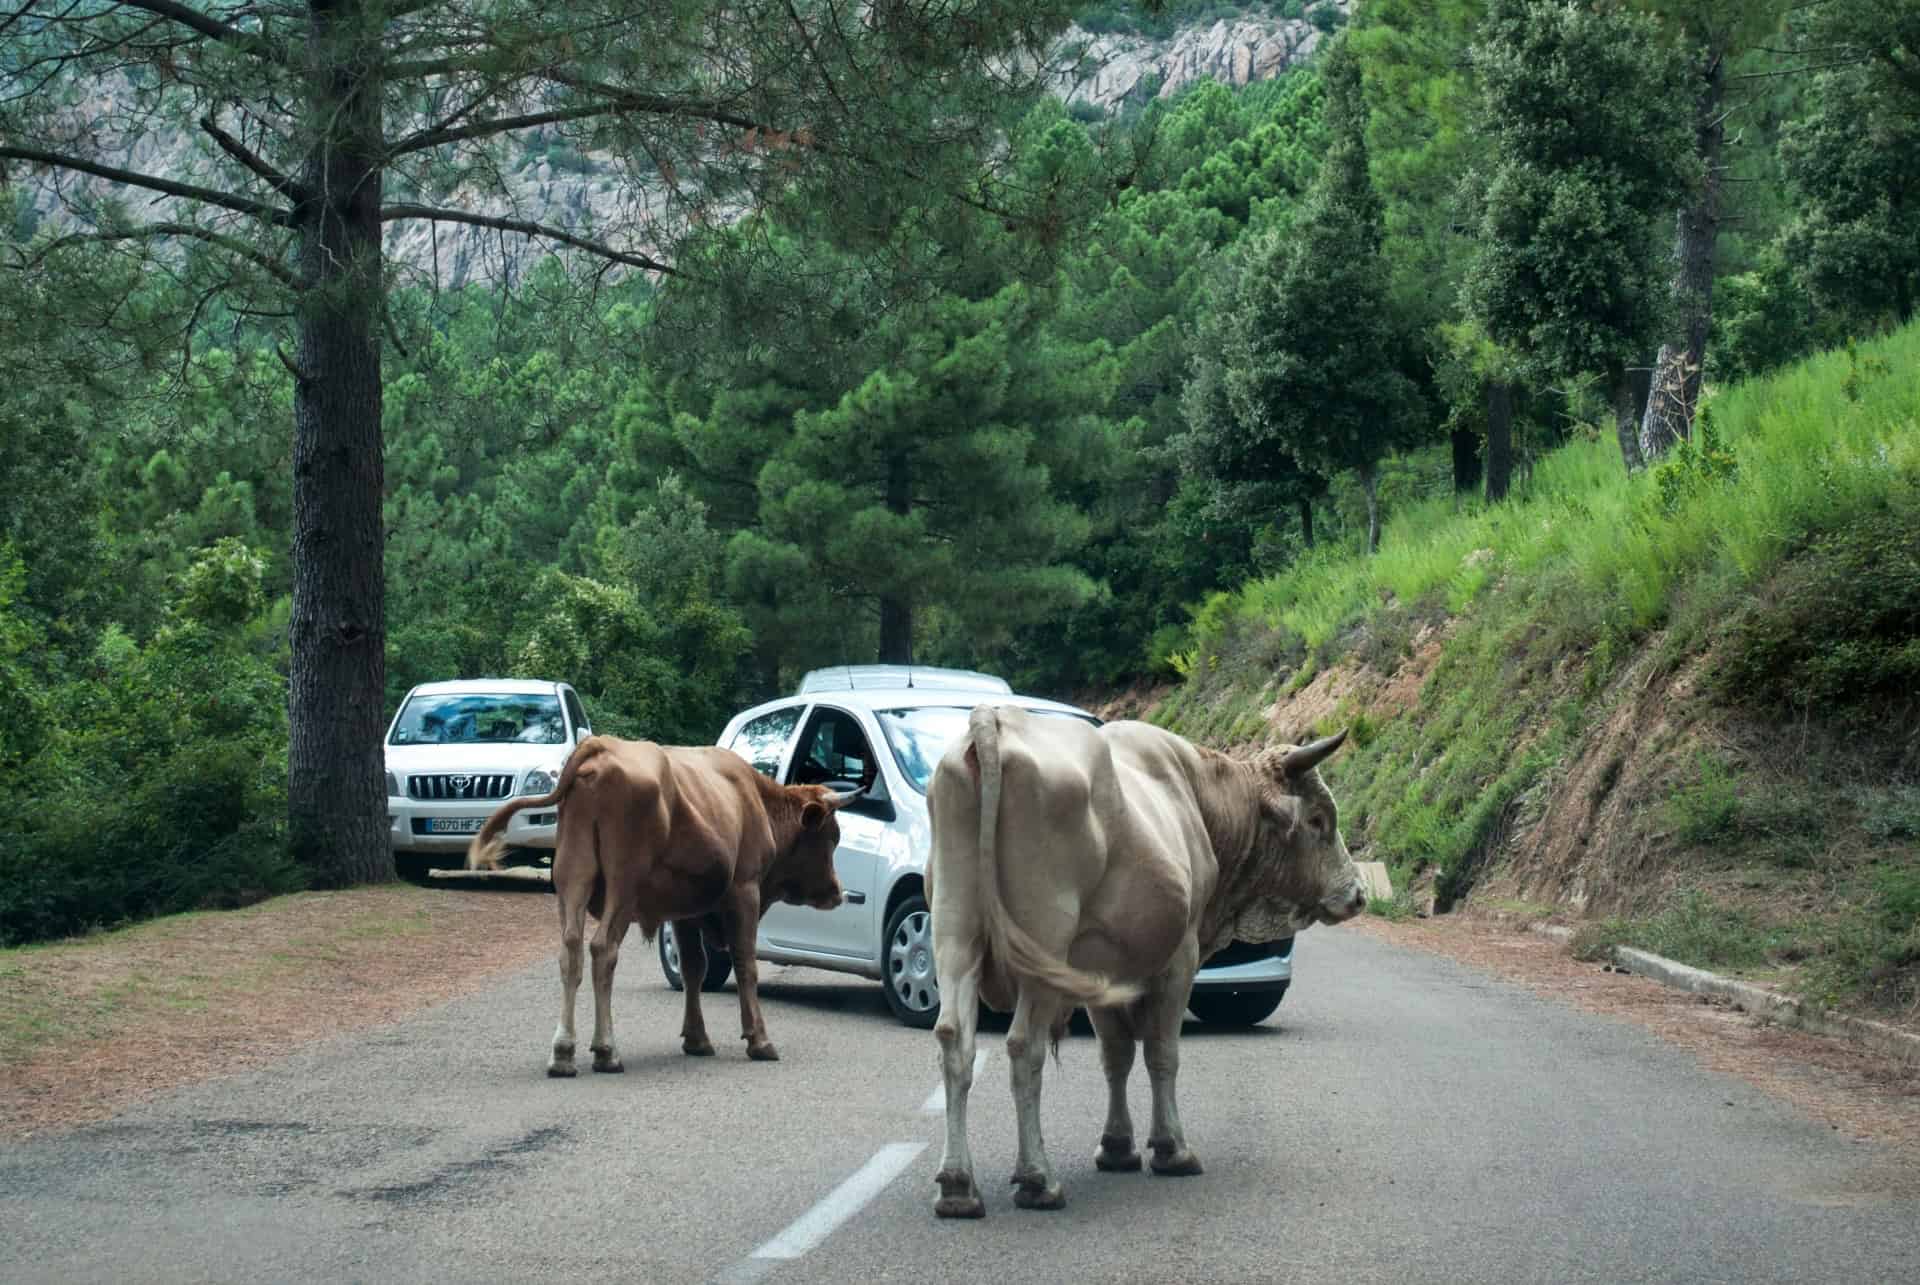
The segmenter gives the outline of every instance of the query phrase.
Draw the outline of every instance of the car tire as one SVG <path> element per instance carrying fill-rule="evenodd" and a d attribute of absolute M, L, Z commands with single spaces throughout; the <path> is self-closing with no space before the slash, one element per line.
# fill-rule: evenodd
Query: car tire
<path fill-rule="evenodd" d="M 671 922 L 662 924 L 657 939 L 661 968 L 669 987 L 676 992 L 684 991 L 684 982 L 680 967 L 679 953 L 674 936 L 674 926 Z M 724 988 L 732 972 L 731 954 L 707 945 L 707 970 L 701 989 L 703 993 L 716 992 Z"/>
<path fill-rule="evenodd" d="M 881 945 L 882 982 L 888 1006 L 899 1022 L 914 1029 L 931 1029 L 940 1014 L 940 996 L 933 962 L 930 909 L 924 897 L 915 893 L 901 900 L 889 915 Z"/>
<path fill-rule="evenodd" d="M 1287 988 L 1284 984 L 1276 990 L 1250 992 L 1198 993 L 1190 995 L 1188 1007 L 1195 1018 L 1204 1024 L 1231 1027 L 1249 1027 L 1260 1023 L 1275 1012 L 1284 998 Z"/>

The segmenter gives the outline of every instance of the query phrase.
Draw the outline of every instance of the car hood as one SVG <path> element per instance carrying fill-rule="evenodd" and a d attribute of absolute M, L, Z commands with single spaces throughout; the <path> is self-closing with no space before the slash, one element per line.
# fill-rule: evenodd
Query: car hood
<path fill-rule="evenodd" d="M 519 773 L 536 768 L 556 768 L 564 762 L 572 748 L 565 744 L 524 744 L 508 743 L 431 744 L 398 746 L 387 743 L 384 748 L 386 767 L 397 774 L 464 772 L 468 773 L 505 772 Z"/>

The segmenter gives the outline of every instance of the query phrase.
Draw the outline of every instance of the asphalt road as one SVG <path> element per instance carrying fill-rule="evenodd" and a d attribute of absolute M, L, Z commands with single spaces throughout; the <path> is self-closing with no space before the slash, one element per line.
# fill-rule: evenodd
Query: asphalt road
<path fill-rule="evenodd" d="M 1180 1107 L 1204 1176 L 1100 1175 L 1092 1165 L 1105 1098 L 1092 1038 L 1072 1036 L 1046 1071 L 1044 1129 L 1069 1202 L 1059 1213 L 1016 1211 L 1007 1186 L 1015 1145 L 1000 1024 L 982 1035 L 988 1059 L 974 1091 L 973 1144 L 989 1212 L 984 1222 L 939 1223 L 930 1212 L 941 1136 L 933 1037 L 894 1025 L 874 984 L 805 969 L 767 968 L 762 993 L 781 1063 L 747 1061 L 730 989 L 708 1011 L 719 1057 L 689 1060 L 678 1052 L 678 1003 L 636 935 L 625 952 L 615 1000 L 625 1075 L 591 1075 L 565 1082 L 542 1074 L 557 1001 L 555 969 L 545 965 L 396 1025 L 319 1046 L 271 1068 L 197 1086 L 98 1126 L 0 1149 L 0 1281 L 519 1281 L 577 1276 L 652 1282 L 1082 1281 L 1549 1282 L 1709 1281 L 1884 1282 L 1920 1280 L 1919 1194 L 1891 1153 L 1853 1141 L 1631 1027 L 1557 1006 L 1441 959 L 1324 927 L 1300 938 L 1295 991 L 1268 1024 L 1245 1033 L 1188 1028 Z M 1144 1128 L 1147 1086 L 1136 1068 L 1135 1115 Z"/>

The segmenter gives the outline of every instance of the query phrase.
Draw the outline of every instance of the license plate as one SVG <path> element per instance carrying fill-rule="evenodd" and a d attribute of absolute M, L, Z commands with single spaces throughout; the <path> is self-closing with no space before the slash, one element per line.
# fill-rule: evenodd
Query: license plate
<path fill-rule="evenodd" d="M 439 834 L 477 834 L 484 826 L 485 818 L 477 817 L 457 817 L 455 818 L 432 818 L 427 820 L 427 832 Z"/>

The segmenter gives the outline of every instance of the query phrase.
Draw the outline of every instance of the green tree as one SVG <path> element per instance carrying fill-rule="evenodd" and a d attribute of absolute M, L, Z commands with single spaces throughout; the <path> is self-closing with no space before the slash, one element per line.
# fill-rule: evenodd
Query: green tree
<path fill-rule="evenodd" d="M 1368 502 L 1368 550 L 1378 546 L 1377 465 L 1390 450 L 1411 438 L 1416 392 L 1402 369 L 1407 356 L 1404 322 L 1390 308 L 1387 267 L 1381 258 L 1382 210 L 1368 170 L 1366 108 L 1357 58 L 1343 40 L 1332 45 L 1322 65 L 1330 147 L 1288 234 L 1268 233 L 1254 239 L 1228 308 L 1232 314 L 1217 373 L 1199 370 L 1188 404 L 1192 450 L 1220 472 L 1258 460 L 1271 481 L 1283 481 L 1287 469 L 1322 476 L 1349 469 L 1357 473 Z"/>
<path fill-rule="evenodd" d="M 1651 461 L 1689 434 L 1700 389 L 1712 327 L 1718 241 L 1723 218 L 1728 120 L 1731 114 L 1730 89 L 1749 76 L 1770 76 L 1771 69 L 1736 76 L 1731 70 L 1752 48 L 1778 33 L 1790 0 L 1642 0 L 1642 6 L 1659 16 L 1680 49 L 1694 92 L 1689 122 L 1699 180 L 1677 214 L 1672 285 L 1676 316 L 1656 359 L 1638 443 L 1643 456 Z"/>
<path fill-rule="evenodd" d="M 878 659 L 902 664 L 916 660 L 916 613 L 934 605 L 961 619 L 982 639 L 1085 600 L 1095 587 L 1064 558 L 1087 537 L 1086 518 L 1057 497 L 1053 479 L 1101 441 L 1112 378 L 1104 345 L 1081 348 L 1045 341 L 1031 292 L 1015 284 L 985 301 L 945 298 L 883 335 L 889 357 L 829 409 L 796 415 L 792 437 L 761 473 L 762 557 L 771 561 L 782 544 L 803 553 L 810 592 L 869 607 L 873 615 L 836 631 L 850 650 L 850 629 L 876 629 Z"/>
<path fill-rule="evenodd" d="M 1491 148 L 1488 171 L 1467 176 L 1477 196 L 1480 250 L 1467 280 L 1468 310 L 1494 341 L 1513 350 L 1539 383 L 1561 374 L 1597 373 L 1611 398 L 1623 460 L 1630 471 L 1642 465 L 1630 364 L 1652 345 L 1663 319 L 1667 293 L 1651 282 L 1656 219 L 1685 201 L 1699 174 L 1680 86 L 1686 82 L 1682 62 L 1645 16 L 1563 0 L 1491 0 L 1474 57 L 1483 90 L 1478 123 Z"/>
<path fill-rule="evenodd" d="M 1800 216 L 1786 229 L 1781 248 L 1818 304 L 1848 329 L 1911 321 L 1920 291 L 1920 111 L 1910 110 L 1890 92 L 1887 81 L 1860 65 L 1820 73 L 1810 93 L 1810 112 L 1787 126 L 1779 145 L 1785 174 L 1800 198 Z"/>
<path fill-rule="evenodd" d="M 1026 217 L 979 159 L 1008 110 L 1044 85 L 1069 4 L 981 0 L 937 6 L 646 4 L 599 0 L 557 6 L 460 0 L 316 0 L 288 9 L 126 1 L 9 12 L 0 57 L 0 160 L 55 172 L 90 231 L 52 238 L 29 262 L 81 242 L 169 248 L 200 286 L 260 313 L 290 315 L 292 351 L 279 350 L 294 380 L 289 822 L 293 852 L 323 885 L 390 877 L 379 745 L 386 642 L 383 506 L 382 331 L 388 274 L 382 248 L 395 224 L 465 224 L 578 250 L 633 271 L 670 272 L 686 238 L 725 214 L 767 206 L 792 187 L 859 196 L 850 236 L 886 226 L 903 193 L 923 208 L 942 193 L 983 205 L 1018 223 Z M 643 188 L 586 227 L 562 228 L 476 210 L 466 194 L 499 192 L 513 140 L 533 134 L 606 155 Z M 128 167 L 126 145 L 144 136 L 186 140 L 157 173 Z M 117 87 L 118 119 L 73 123 L 102 84 Z"/>

